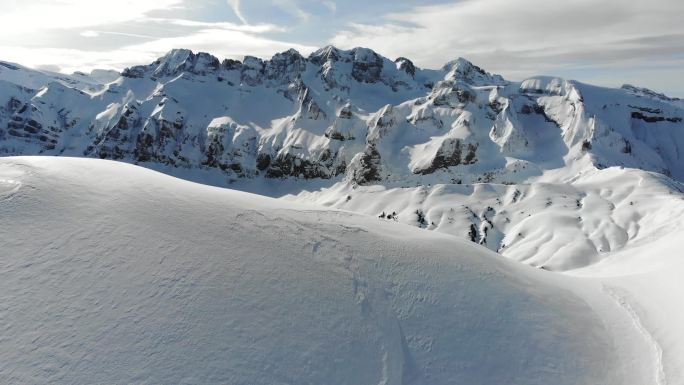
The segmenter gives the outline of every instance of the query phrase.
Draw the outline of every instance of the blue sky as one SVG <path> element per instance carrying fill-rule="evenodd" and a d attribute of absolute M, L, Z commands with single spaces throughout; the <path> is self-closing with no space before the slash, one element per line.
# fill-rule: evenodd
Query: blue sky
<path fill-rule="evenodd" d="M 330 44 L 343 48 L 366 46 L 388 57 L 407 56 L 421 67 L 436 68 L 460 55 L 488 70 L 514 80 L 541 74 L 559 76 L 614 87 L 629 82 L 684 98 L 684 0 L 627 1 L 623 0 L 424 0 L 344 0 L 3 0 L 0 22 L 0 59 L 37 67 L 67 72 L 97 68 L 121 69 L 130 65 L 150 62 L 171 48 L 185 48 L 210 52 L 217 56 L 241 59 L 245 54 L 266 57 L 292 47 L 306 54 L 315 48 Z"/>

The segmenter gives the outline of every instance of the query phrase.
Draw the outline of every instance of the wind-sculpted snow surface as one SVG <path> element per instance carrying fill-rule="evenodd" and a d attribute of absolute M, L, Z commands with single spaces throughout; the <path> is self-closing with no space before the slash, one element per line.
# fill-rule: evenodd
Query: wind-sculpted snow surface
<path fill-rule="evenodd" d="M 672 216 L 681 215 L 681 203 L 669 204 L 668 195 L 680 196 L 684 179 L 684 101 L 628 84 L 619 89 L 602 88 L 553 77 L 535 77 L 519 82 L 510 82 L 459 57 L 436 70 L 417 68 L 407 57 L 391 60 L 363 47 L 345 51 L 327 46 L 306 57 L 291 49 L 266 60 L 248 56 L 242 61 L 217 59 L 209 54 L 177 49 L 150 64 L 130 67 L 113 80 L 109 72 L 67 75 L 40 72 L 0 61 L 0 155 L 58 155 L 112 159 L 133 163 L 187 179 L 275 196 L 290 194 L 343 208 L 392 219 L 461 236 L 520 261 L 553 270 L 567 270 L 594 264 L 612 252 L 628 248 L 664 225 L 656 213 L 672 208 Z M 647 197 L 649 190 L 658 191 L 652 205 Z"/>
<path fill-rule="evenodd" d="M 9 383 L 35 384 L 134 383 L 328 384 L 645 384 L 655 379 L 656 357 L 647 352 L 669 353 L 653 349 L 647 319 L 635 324 L 635 305 L 613 299 L 621 292 L 614 288 L 608 295 L 602 285 L 589 278 L 569 278 L 510 262 L 485 249 L 450 236 L 346 212 L 326 210 L 187 182 L 134 166 L 109 161 L 67 158 L 20 157 L 0 159 L 0 249 L 0 317 L 4 333 L 0 343 L 0 377 Z"/>
<path fill-rule="evenodd" d="M 10 383 L 124 383 L 339 384 L 481 383 L 558 384 L 595 383 L 609 377 L 613 357 L 610 338 L 596 314 L 579 297 L 540 278 L 543 273 L 517 267 L 478 247 L 443 235 L 380 222 L 349 213 L 325 211 L 185 182 L 132 166 L 96 160 L 33 158 L 9 158 L 0 162 L 1 189 L 22 184 L 10 199 L 0 200 L 2 258 L 0 262 L 3 338 L 0 342 L 0 376 Z"/>
<path fill-rule="evenodd" d="M 510 185 L 487 183 L 464 185 L 441 184 L 408 188 L 389 188 L 382 186 L 357 186 L 342 184 L 318 191 L 301 193 L 291 199 L 377 216 L 381 220 L 396 221 L 459 236 L 484 246 L 509 258 L 547 270 L 566 271 L 594 264 L 612 256 L 614 252 L 642 244 L 664 242 L 673 237 L 678 237 L 682 230 L 675 222 L 684 218 L 684 186 L 662 175 L 639 170 L 614 168 L 579 173 L 572 181 L 561 182 L 550 177 L 537 179 L 535 183 Z"/>

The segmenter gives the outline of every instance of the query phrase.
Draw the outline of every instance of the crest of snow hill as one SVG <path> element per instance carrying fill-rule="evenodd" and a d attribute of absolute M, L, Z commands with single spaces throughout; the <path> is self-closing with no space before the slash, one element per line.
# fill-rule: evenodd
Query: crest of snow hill
<path fill-rule="evenodd" d="M 39 154 L 106 158 L 168 169 L 198 169 L 221 176 L 226 183 L 244 179 L 317 179 L 346 182 L 358 186 L 380 183 L 386 186 L 403 187 L 442 183 L 459 184 L 486 182 L 512 185 L 556 169 L 580 170 L 623 166 L 661 173 L 681 182 L 684 178 L 684 102 L 644 89 L 627 85 L 620 89 L 603 88 L 551 77 L 536 77 L 520 82 L 510 82 L 459 57 L 436 70 L 417 68 L 407 57 L 390 60 L 367 48 L 343 50 L 328 46 L 305 57 L 293 49 L 277 54 L 268 61 L 248 56 L 242 61 L 220 60 L 209 54 L 176 49 L 150 64 L 128 68 L 114 78 L 111 74 L 56 76 L 0 61 L 0 155 Z"/>

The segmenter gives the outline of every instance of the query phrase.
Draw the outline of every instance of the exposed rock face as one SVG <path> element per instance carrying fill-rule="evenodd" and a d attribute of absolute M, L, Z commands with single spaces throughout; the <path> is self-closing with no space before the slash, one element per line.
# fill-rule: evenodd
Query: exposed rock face
<path fill-rule="evenodd" d="M 341 119 L 351 119 L 352 117 L 352 107 L 350 103 L 346 103 L 339 111 L 338 116 Z"/>
<path fill-rule="evenodd" d="M 84 103 L 88 98 L 84 92 L 70 88 L 56 82 L 52 82 L 44 87 L 35 97 L 25 102 L 13 97 L 6 103 L 5 109 L 9 114 L 5 132 L 7 138 L 17 138 L 24 142 L 34 144 L 39 149 L 39 153 L 56 149 L 64 132 L 76 125 L 80 118 L 65 108 L 60 108 L 59 104 L 47 102 L 53 100 L 58 101 L 62 98 L 72 98 Z"/>
<path fill-rule="evenodd" d="M 299 158 L 295 155 L 287 153 L 276 156 L 269 164 L 266 169 L 266 177 L 271 178 L 283 178 L 293 176 L 305 179 L 311 179 L 318 178 L 327 179 L 341 174 L 345 172 L 344 163 L 335 168 L 335 160 L 329 151 L 325 150 L 317 158 L 312 160 Z"/>
<path fill-rule="evenodd" d="M 352 66 L 352 76 L 356 81 L 364 83 L 375 83 L 380 80 L 383 67 L 383 59 L 376 53 L 370 50 L 357 48 L 353 53 L 354 54 Z"/>
<path fill-rule="evenodd" d="M 106 158 L 118 160 L 124 158 L 127 154 L 131 146 L 136 141 L 138 129 L 143 125 L 143 119 L 139 112 L 137 103 L 132 103 L 124 106 L 118 120 L 110 127 L 100 133 L 96 136 L 94 146 L 89 146 L 86 151 L 86 155 L 92 152 L 100 158 Z"/>
<path fill-rule="evenodd" d="M 302 115 L 309 119 L 316 120 L 323 120 L 327 119 L 326 113 L 324 111 L 316 102 L 312 96 L 309 88 L 303 88 L 300 93 L 298 100 L 300 104 L 300 110 Z"/>
<path fill-rule="evenodd" d="M 631 112 L 631 117 L 634 119 L 638 119 L 644 121 L 648 123 L 653 123 L 667 121 L 667 122 L 678 123 L 682 121 L 682 117 L 667 117 L 656 115 L 649 115 L 638 111 Z"/>
<path fill-rule="evenodd" d="M 452 81 L 440 81 L 433 89 L 429 97 L 430 100 L 433 106 L 438 107 L 444 107 L 457 108 L 467 103 L 475 101 L 476 97 L 476 94 L 471 87 L 466 84 Z"/>
<path fill-rule="evenodd" d="M 431 174 L 440 169 L 446 169 L 450 167 L 461 165 L 469 165 L 474 164 L 477 160 L 476 152 L 478 147 L 478 144 L 469 143 L 467 144 L 458 139 L 449 138 L 444 141 L 434 157 L 428 167 L 414 171 L 415 173 L 426 174 Z"/>
<path fill-rule="evenodd" d="M 684 110 L 680 100 L 628 85 L 621 90 L 593 90 L 585 94 L 583 85 L 557 78 L 538 77 L 512 84 L 461 58 L 446 64 L 441 70 L 423 70 L 404 57 L 392 61 L 366 48 L 343 50 L 328 46 L 305 57 L 291 49 L 266 60 L 254 57 L 221 61 L 212 55 L 176 49 L 150 64 L 127 68 L 115 82 L 97 85 L 85 74 L 55 78 L 31 73 L 31 79 L 53 79 L 35 88 L 0 81 L 0 155 L 47 154 L 96 157 L 180 168 L 214 170 L 227 178 L 347 178 L 363 185 L 388 180 L 414 184 L 431 174 L 449 175 L 449 181 L 514 180 L 519 177 L 505 168 L 505 163 L 534 162 L 543 153 L 541 167 L 558 167 L 586 156 L 597 167 L 620 165 L 661 172 L 683 181 L 684 140 L 681 134 Z M 22 73 L 30 70 L 7 63 L 0 70 Z"/>
<path fill-rule="evenodd" d="M 267 79 L 282 84 L 288 84 L 300 78 L 301 74 L 306 70 L 306 59 L 296 51 L 292 49 L 285 52 L 276 54 L 273 58 L 266 63 L 265 68 L 265 75 Z"/>
<path fill-rule="evenodd" d="M 224 171 L 230 170 L 240 177 L 253 177 L 256 173 L 253 166 L 259 167 L 259 164 L 254 165 L 253 156 L 257 151 L 257 132 L 250 127 L 246 126 L 242 126 L 226 118 L 217 118 L 212 121 L 207 130 L 207 137 L 205 143 L 205 151 L 206 159 L 201 163 L 205 166 L 212 167 L 216 167 Z M 262 170 L 269 166 L 267 164 Z"/>
<path fill-rule="evenodd" d="M 382 180 L 381 170 L 382 170 L 380 153 L 377 150 L 374 145 L 369 145 L 363 152 L 356 155 L 352 160 L 349 167 L 349 176 L 350 180 L 359 184 L 362 185 L 368 184 Z"/>
<path fill-rule="evenodd" d="M 398 69 L 403 71 L 410 75 L 412 77 L 414 77 L 416 73 L 416 68 L 414 64 L 408 59 L 404 57 L 400 57 L 395 60 Z"/>
<path fill-rule="evenodd" d="M 265 65 L 264 61 L 258 58 L 250 56 L 246 56 L 244 60 L 241 70 L 241 82 L 249 86 L 256 86 L 260 84 L 263 80 L 265 72 Z"/>
<path fill-rule="evenodd" d="M 167 55 L 166 55 L 149 65 L 145 66 L 137 66 L 125 69 L 121 76 L 133 78 L 142 78 L 151 72 L 152 76 L 159 78 L 162 77 L 176 76 L 184 72 L 199 75 L 205 75 L 216 72 L 220 68 L 221 64 L 217 58 L 209 54 L 201 52 L 195 55 L 191 50 L 184 49 L 171 50 Z"/>
<path fill-rule="evenodd" d="M 376 144 L 389 133 L 392 128 L 396 125 L 396 121 L 394 113 L 394 109 L 392 105 L 386 105 L 371 118 L 368 125 L 369 129 L 367 137 L 367 143 L 372 144 Z"/>

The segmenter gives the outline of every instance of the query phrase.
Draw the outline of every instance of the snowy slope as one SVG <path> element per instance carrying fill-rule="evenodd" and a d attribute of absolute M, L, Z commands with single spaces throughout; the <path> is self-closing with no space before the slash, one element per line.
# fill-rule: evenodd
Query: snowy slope
<path fill-rule="evenodd" d="M 516 184 L 548 170 L 566 167 L 597 168 L 623 166 L 655 171 L 683 180 L 684 110 L 681 101 L 629 85 L 619 89 L 600 88 L 558 78 L 538 77 L 511 83 L 460 58 L 437 70 L 419 69 L 404 57 L 391 61 L 364 47 L 346 51 L 327 46 L 305 58 L 292 49 L 265 60 L 247 56 L 243 61 L 220 60 L 208 54 L 175 49 L 152 64 L 126 69 L 117 80 L 102 85 L 102 77 L 82 75 L 71 77 L 99 84 L 94 90 L 61 78 L 9 64 L 0 71 L 0 105 L 4 106 L 0 121 L 0 153 L 9 155 L 36 154 L 91 156 L 169 167 L 214 170 L 222 185 L 239 178 L 350 179 L 360 184 L 393 183 L 405 186 L 430 183 L 496 181 Z M 10 87 L 10 83 L 34 90 L 29 98 Z"/>
<path fill-rule="evenodd" d="M 645 244 L 654 245 L 680 235 L 683 228 L 675 224 L 684 219 L 684 186 L 662 175 L 634 169 L 614 167 L 602 170 L 593 170 L 577 174 L 573 180 L 559 182 L 554 174 L 536 178 L 531 183 L 507 185 L 494 183 L 464 184 L 440 184 L 407 188 L 390 188 L 383 186 L 359 186 L 347 183 L 340 183 L 332 187 L 299 194 L 288 199 L 320 204 L 329 207 L 359 212 L 377 217 L 384 221 L 396 221 L 469 239 L 514 260 L 549 270 L 566 271 L 590 265 L 613 256 L 614 252 Z"/>
<path fill-rule="evenodd" d="M 26 88 L 39 89 L 51 82 L 58 82 L 70 87 L 81 90 L 95 92 L 101 90 L 105 84 L 109 83 L 117 79 L 119 75 L 116 71 L 106 70 L 95 70 L 88 74 L 81 72 L 77 72 L 69 75 L 48 71 L 34 70 L 15 63 L 0 61 L 0 80 L 16 84 Z"/>
<path fill-rule="evenodd" d="M 0 377 L 11 383 L 37 384 L 138 383 L 325 384 L 618 384 L 675 383 L 684 380 L 681 366 L 675 364 L 684 340 L 675 320 L 662 320 L 651 302 L 638 297 L 646 291 L 633 291 L 642 277 L 610 267 L 610 262 L 573 278 L 513 263 L 479 246 L 442 234 L 343 211 L 333 211 L 187 182 L 134 166 L 109 161 L 67 158 L 20 157 L 0 159 L 0 318 L 3 330 L 0 342 Z M 672 258 L 662 257 L 650 273 L 662 278 L 653 292 L 676 289 Z M 656 305 L 677 305 L 679 298 L 660 296 Z M 630 258 L 638 266 L 647 255 Z M 645 308 L 650 318 L 640 318 Z"/>

